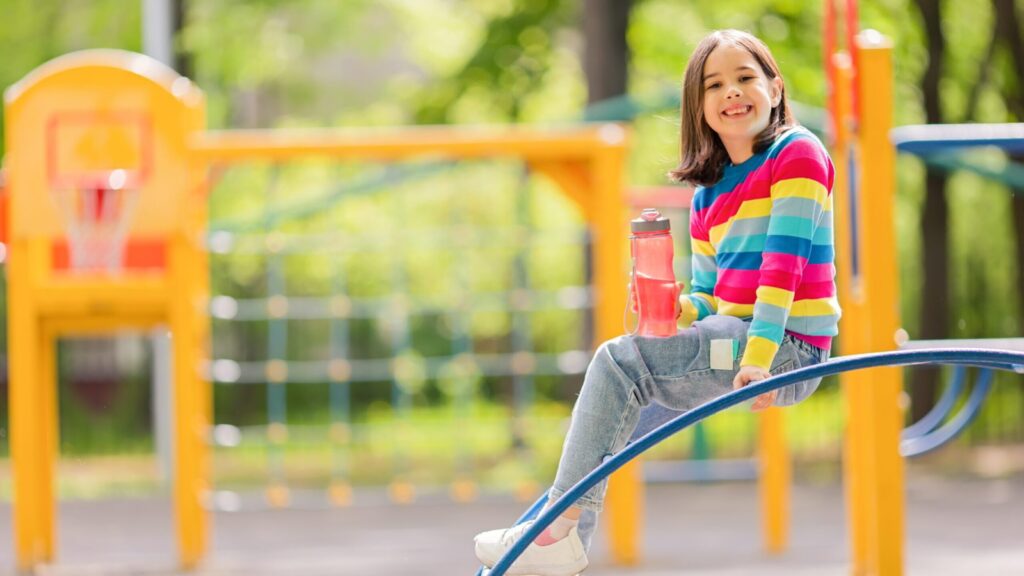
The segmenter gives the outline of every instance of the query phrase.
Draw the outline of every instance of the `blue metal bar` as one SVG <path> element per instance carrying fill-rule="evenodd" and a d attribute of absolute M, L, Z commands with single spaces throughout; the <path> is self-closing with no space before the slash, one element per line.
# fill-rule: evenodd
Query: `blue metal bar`
<path fill-rule="evenodd" d="M 883 366 L 896 366 L 920 364 L 957 364 L 1001 366 L 1007 369 L 1024 364 L 1024 353 L 994 350 L 964 349 L 933 349 L 929 350 L 884 352 L 843 357 L 775 376 L 721 396 L 689 411 L 651 432 L 607 460 L 580 481 L 542 513 L 488 573 L 489 576 L 503 576 L 510 566 L 546 527 L 594 486 L 627 463 L 652 447 L 681 430 L 716 413 L 768 392 L 802 381 L 854 370 Z"/>
<path fill-rule="evenodd" d="M 1018 152 L 1024 150 L 1024 123 L 1005 123 L 1003 124 L 954 124 L 901 126 L 890 130 L 890 138 L 898 151 L 921 155 L 954 149 L 987 146 L 999 147 L 1008 152 Z"/>
<path fill-rule="evenodd" d="M 900 453 L 905 457 L 916 457 L 930 452 L 942 446 L 957 437 L 976 417 L 991 387 L 994 373 L 992 369 L 982 369 L 969 398 L 959 412 L 942 427 L 937 430 L 912 438 L 904 439 L 900 445 Z"/>
<path fill-rule="evenodd" d="M 351 389 L 350 374 L 339 374 L 328 369 L 329 383 L 329 418 L 332 427 L 339 426 L 342 433 L 337 433 L 335 429 L 330 431 L 334 440 L 331 445 L 332 462 L 331 473 L 331 481 L 349 483 L 351 479 L 350 464 L 353 428 L 351 414 Z M 347 315 L 334 314 L 330 321 L 329 334 L 329 346 L 332 361 L 338 361 L 350 357 L 350 323 Z M 333 298 L 343 298 L 347 288 L 347 261 L 334 262 L 332 285 Z"/>
<path fill-rule="evenodd" d="M 263 376 L 266 382 L 266 392 L 269 442 L 267 447 L 268 467 L 268 476 L 272 485 L 284 486 L 287 481 L 285 470 L 284 443 L 287 429 L 287 399 L 286 388 L 287 380 L 272 380 L 265 367 Z M 268 314 L 267 327 L 267 357 L 273 361 L 286 362 L 288 357 L 287 350 L 288 332 L 287 319 Z M 273 302 L 275 298 L 286 298 L 286 288 L 283 255 L 270 251 L 266 257 L 266 279 L 267 303 Z M 278 222 L 271 207 L 278 197 L 281 167 L 278 163 L 271 167 L 271 175 L 265 195 L 264 218 L 264 235 L 270 236 Z"/>
<path fill-rule="evenodd" d="M 404 252 L 393 252 L 388 260 L 391 270 L 390 276 L 391 302 L 390 310 L 379 321 L 387 324 L 385 331 L 389 336 L 393 360 L 408 359 L 412 348 L 409 309 L 408 305 L 409 283 Z M 414 392 L 409 381 L 403 381 L 403 376 L 392 365 L 388 368 L 391 373 L 391 399 L 393 413 L 397 415 L 395 430 L 398 439 L 393 449 L 393 479 L 402 482 L 408 482 L 412 466 L 410 452 L 408 445 Z M 407 204 L 400 191 L 395 193 L 392 199 L 393 205 L 392 211 L 397 221 L 401 222 L 407 216 L 402 209 Z"/>
<path fill-rule="evenodd" d="M 469 257 L 455 258 L 448 278 L 450 282 L 449 292 L 454 295 L 455 307 L 443 302 L 451 329 L 451 358 L 445 363 L 473 357 L 473 337 L 471 331 L 471 318 L 474 308 L 472 285 L 473 269 Z M 453 378 L 452 392 L 457 424 L 457 434 L 469 427 L 469 417 L 473 400 L 477 393 L 478 381 L 457 369 L 458 375 Z M 454 240 L 453 253 L 469 253 L 476 245 L 471 237 L 465 204 L 448 201 L 450 225 L 448 232 L 449 240 Z M 472 479 L 474 475 L 471 443 L 458 441 L 457 437 L 454 441 L 458 451 L 455 472 L 457 479 Z"/>
<path fill-rule="evenodd" d="M 850 259 L 851 281 L 854 286 L 859 285 L 861 277 L 861 262 L 859 232 L 861 228 L 860 201 L 859 197 L 860 173 L 858 166 L 859 155 L 853 142 L 850 142 L 845 151 L 847 163 L 847 188 L 846 193 L 849 198 L 847 203 L 848 227 L 850 231 Z"/>
<path fill-rule="evenodd" d="M 953 379 L 947 387 L 940 398 L 929 412 L 917 422 L 905 428 L 901 434 L 901 438 L 904 442 L 932 432 L 952 411 L 963 387 L 966 371 L 966 366 L 956 366 L 954 370 Z"/>
<path fill-rule="evenodd" d="M 530 257 L 529 246 L 525 241 L 533 232 L 530 228 L 530 209 L 529 170 L 524 167 L 519 178 L 519 189 L 513 192 L 515 196 L 515 254 L 512 264 L 512 288 L 508 304 L 511 315 L 511 340 L 513 357 L 521 360 L 530 356 L 532 345 L 532 324 L 528 301 L 523 301 L 525 292 L 530 284 L 528 258 Z M 533 400 L 535 384 L 532 367 L 517 366 L 514 360 L 512 367 L 513 395 L 513 405 L 512 428 L 513 445 L 522 456 L 529 468 L 534 468 L 534 455 L 525 436 L 529 426 L 527 422 L 527 411 Z"/>

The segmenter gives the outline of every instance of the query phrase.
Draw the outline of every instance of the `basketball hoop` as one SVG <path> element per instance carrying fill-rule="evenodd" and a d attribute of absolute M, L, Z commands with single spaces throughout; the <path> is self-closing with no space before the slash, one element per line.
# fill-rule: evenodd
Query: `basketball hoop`
<path fill-rule="evenodd" d="M 134 171 L 115 169 L 64 180 L 54 187 L 53 194 L 67 231 L 70 270 L 77 272 L 93 272 L 104 271 L 115 273 L 123 268 L 125 243 L 138 200 L 138 191 Z"/>

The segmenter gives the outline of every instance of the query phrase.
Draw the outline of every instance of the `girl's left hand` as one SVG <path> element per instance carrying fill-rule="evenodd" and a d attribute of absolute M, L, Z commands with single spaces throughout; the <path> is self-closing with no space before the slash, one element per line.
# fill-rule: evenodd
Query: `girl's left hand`
<path fill-rule="evenodd" d="M 752 382 L 760 381 L 770 377 L 770 373 L 762 368 L 755 366 L 742 366 L 734 379 L 733 385 L 733 389 L 736 390 L 746 386 Z M 773 390 L 757 397 L 751 406 L 751 411 L 760 411 L 773 405 L 777 395 L 778 390 Z"/>

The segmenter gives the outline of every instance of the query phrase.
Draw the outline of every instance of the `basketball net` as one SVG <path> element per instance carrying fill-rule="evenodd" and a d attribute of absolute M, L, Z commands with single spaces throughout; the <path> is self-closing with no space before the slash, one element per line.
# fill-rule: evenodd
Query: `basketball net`
<path fill-rule="evenodd" d="M 55 199 L 66 227 L 70 269 L 79 272 L 95 272 L 104 271 L 116 273 L 123 269 L 124 250 L 131 222 L 138 200 L 138 192 L 130 172 L 122 169 L 115 169 L 75 180 L 71 186 L 61 186 L 54 190 Z"/>

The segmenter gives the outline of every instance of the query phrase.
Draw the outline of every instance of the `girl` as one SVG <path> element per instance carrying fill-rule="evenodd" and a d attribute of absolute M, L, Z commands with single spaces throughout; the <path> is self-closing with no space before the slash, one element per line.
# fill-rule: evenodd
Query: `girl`
<path fill-rule="evenodd" d="M 669 177 L 697 185 L 691 208 L 690 230 L 692 253 L 691 292 L 680 297 L 681 320 L 688 328 L 669 338 L 620 337 L 600 345 L 589 367 L 572 418 L 549 502 L 553 502 L 611 455 L 624 447 L 639 424 L 642 409 L 684 411 L 730 391 L 776 374 L 827 360 L 840 313 L 835 294 L 831 198 L 834 168 L 822 144 L 808 131 L 797 125 L 790 111 L 781 74 L 768 48 L 759 39 L 738 30 L 714 31 L 700 42 L 689 62 L 683 82 L 681 116 L 681 162 Z M 573 576 L 588 566 L 586 552 L 607 483 L 600 483 L 551 524 L 512 565 L 509 575 Z M 486 566 L 493 566 L 529 526 L 528 522 L 509 529 L 485 532 L 476 536 L 476 555 Z M 820 379 L 797 384 L 756 398 L 753 410 L 799 403 L 817 389 Z"/>

